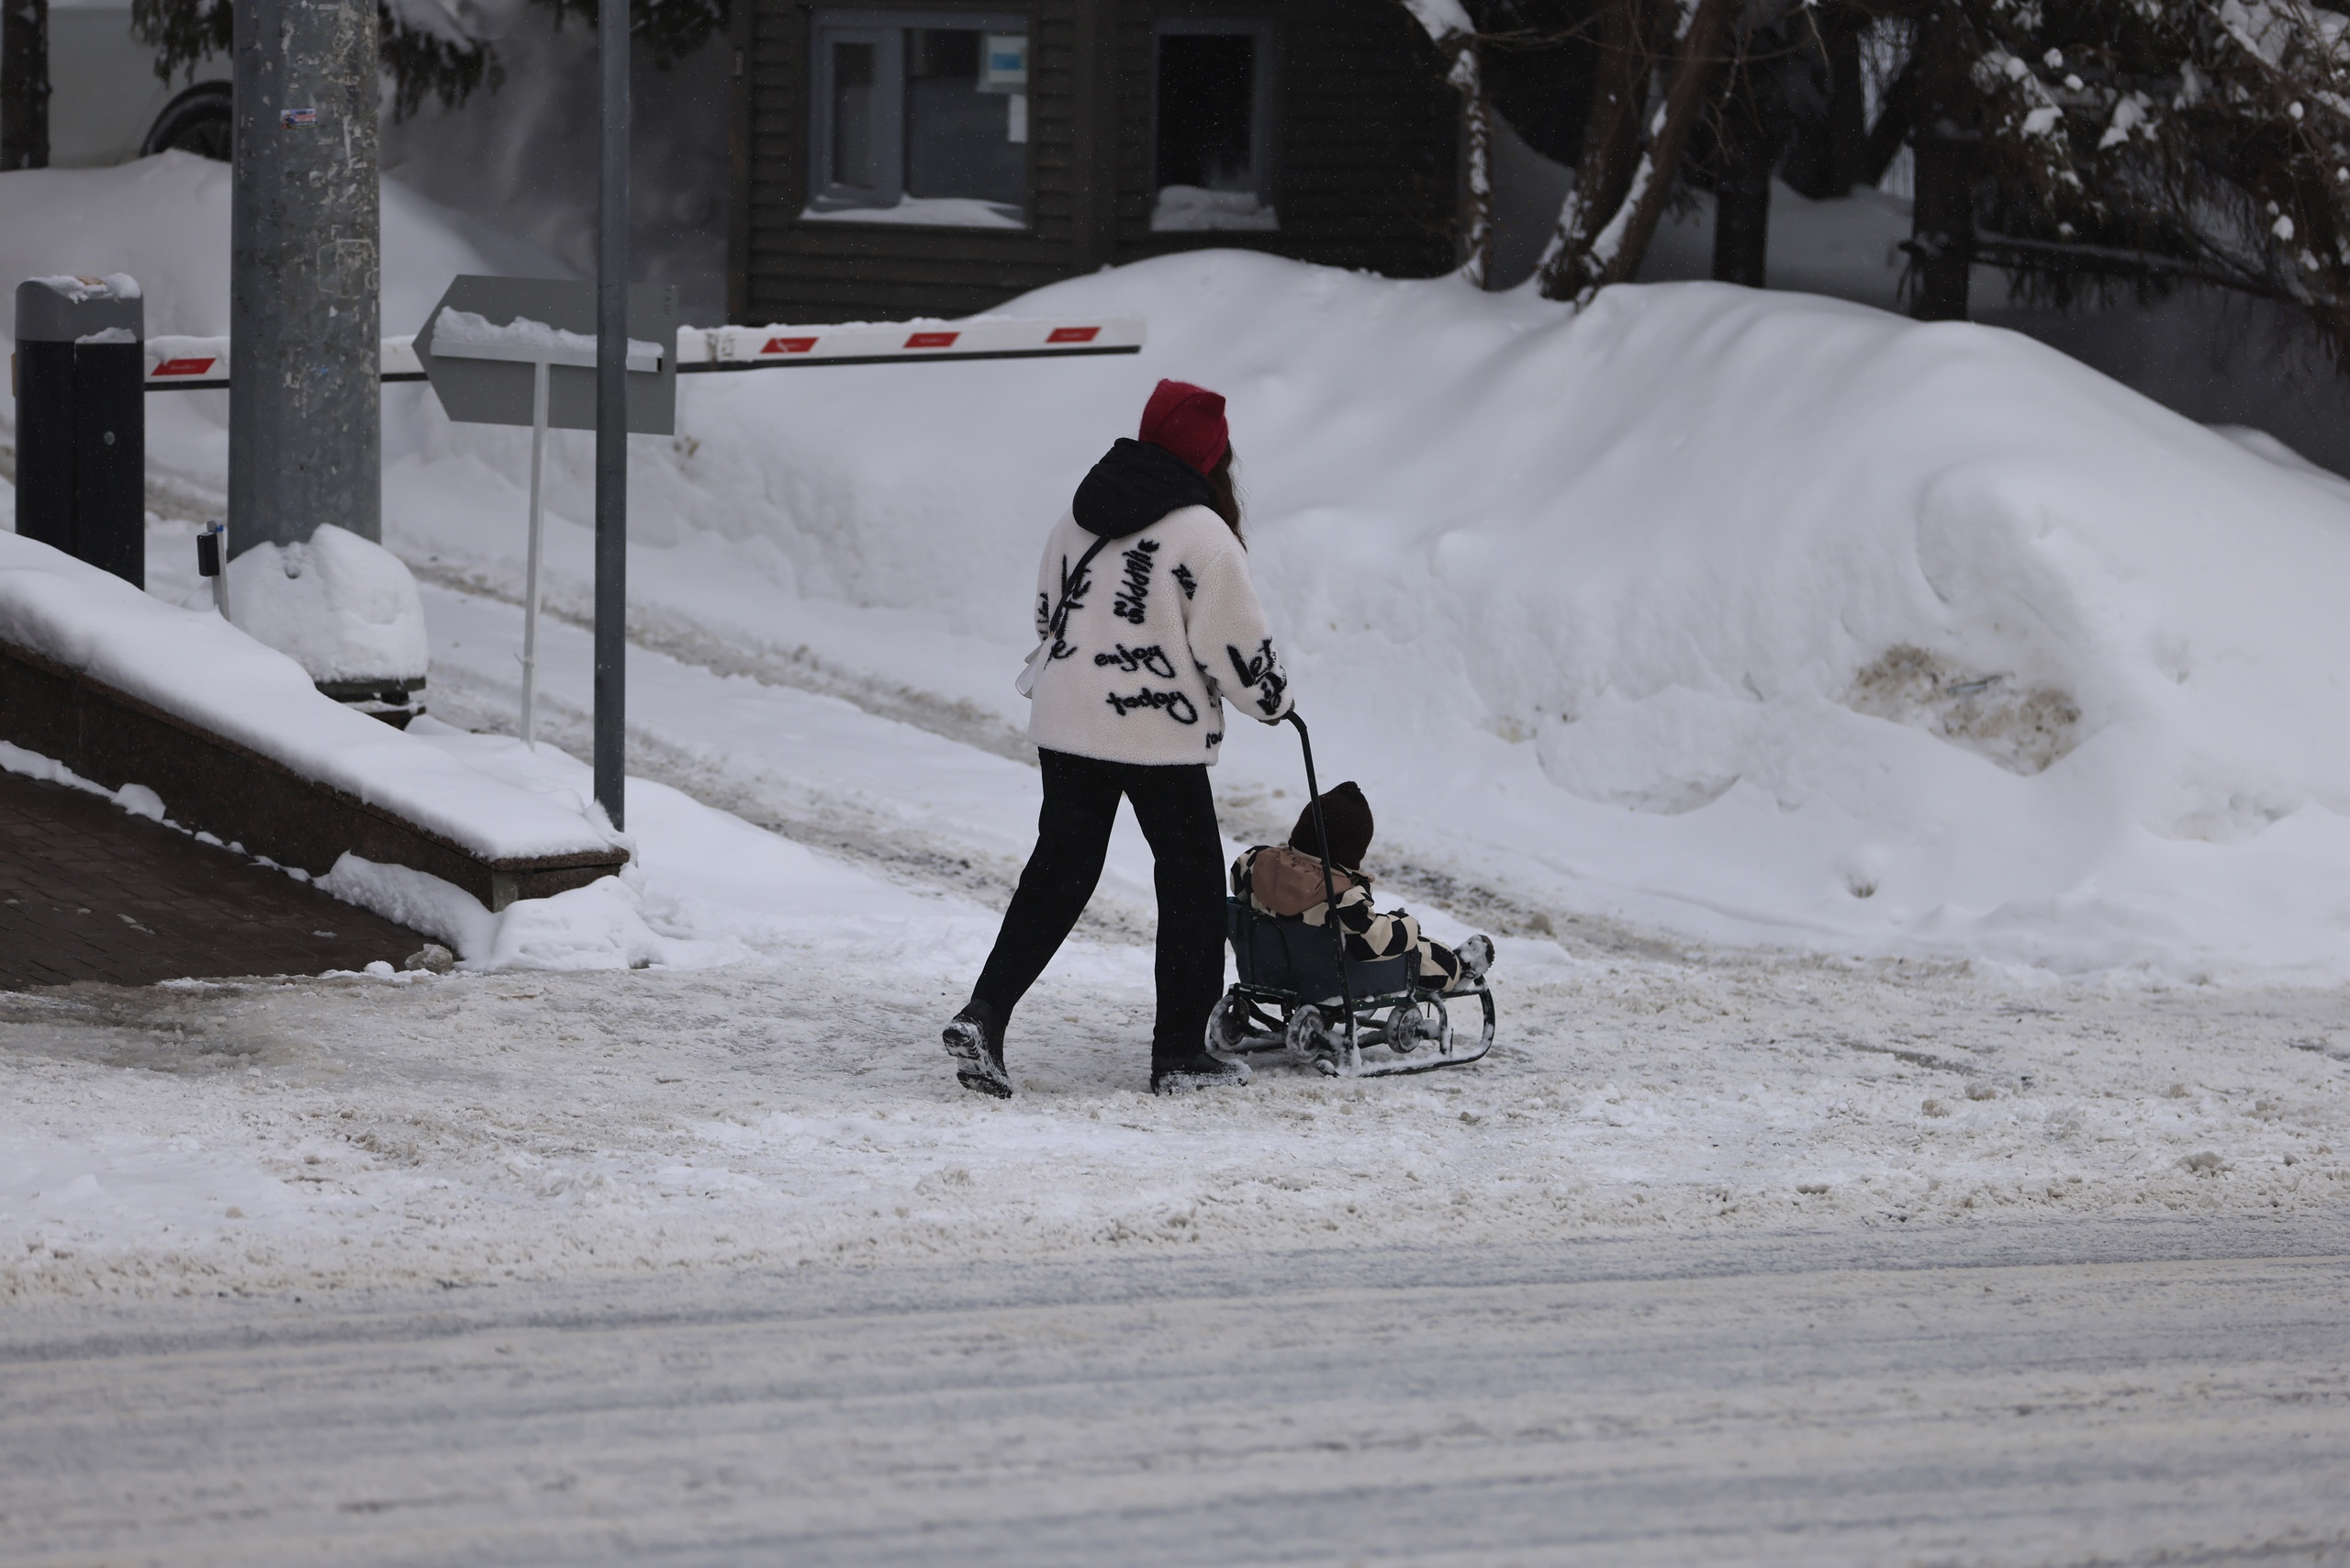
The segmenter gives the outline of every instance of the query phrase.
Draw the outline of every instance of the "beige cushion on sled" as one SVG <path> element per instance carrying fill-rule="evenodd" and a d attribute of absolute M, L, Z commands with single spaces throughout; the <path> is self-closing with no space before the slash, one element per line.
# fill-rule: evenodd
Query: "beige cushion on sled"
<path fill-rule="evenodd" d="M 1323 863 L 1318 858 L 1286 846 L 1264 847 L 1256 853 L 1248 869 L 1253 902 L 1276 916 L 1296 917 L 1326 902 Z M 1361 877 L 1333 868 L 1332 884 L 1341 896 L 1351 887 L 1368 884 Z"/>

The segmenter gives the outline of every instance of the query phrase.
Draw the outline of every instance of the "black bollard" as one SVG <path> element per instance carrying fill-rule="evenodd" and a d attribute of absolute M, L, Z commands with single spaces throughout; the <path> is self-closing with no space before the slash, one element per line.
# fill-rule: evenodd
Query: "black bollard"
<path fill-rule="evenodd" d="M 109 278 L 56 277 L 25 280 L 16 294 L 17 532 L 41 541 L 144 588 L 144 383 L 143 305 L 135 281 L 117 274 Z"/>

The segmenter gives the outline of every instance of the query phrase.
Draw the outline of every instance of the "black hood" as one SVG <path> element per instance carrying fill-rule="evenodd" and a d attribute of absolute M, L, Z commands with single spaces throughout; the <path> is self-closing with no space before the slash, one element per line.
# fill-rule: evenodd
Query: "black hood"
<path fill-rule="evenodd" d="M 1081 528 L 1108 540 L 1125 537 L 1144 530 L 1175 510 L 1198 504 L 1214 510 L 1217 496 L 1203 476 L 1165 448 L 1122 437 L 1078 486 L 1072 503 L 1073 517 Z"/>

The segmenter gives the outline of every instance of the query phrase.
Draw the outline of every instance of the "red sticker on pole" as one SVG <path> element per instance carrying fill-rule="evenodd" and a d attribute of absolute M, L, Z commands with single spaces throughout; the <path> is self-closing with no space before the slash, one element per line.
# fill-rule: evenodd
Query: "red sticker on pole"
<path fill-rule="evenodd" d="M 212 358 L 184 358 L 166 361 L 157 365 L 151 374 L 155 376 L 188 376 L 204 375 L 217 362 Z"/>
<path fill-rule="evenodd" d="M 929 331 L 911 333 L 903 346 L 907 349 L 942 349 L 953 347 L 960 333 L 953 331 Z"/>
<path fill-rule="evenodd" d="M 786 353 L 803 353 L 811 352 L 818 340 L 813 336 L 786 338 L 780 337 L 770 338 L 759 352 L 763 354 Z"/>
<path fill-rule="evenodd" d="M 1081 327 L 1064 327 L 1053 329 L 1046 340 L 1047 344 L 1091 342 L 1098 335 L 1101 329 L 1095 326 Z"/>

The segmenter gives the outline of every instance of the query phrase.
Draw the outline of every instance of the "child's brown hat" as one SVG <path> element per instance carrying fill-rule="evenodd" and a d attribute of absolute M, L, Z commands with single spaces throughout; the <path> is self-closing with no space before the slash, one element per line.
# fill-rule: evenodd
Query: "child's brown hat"
<path fill-rule="evenodd" d="M 1333 852 L 1329 858 L 1333 865 L 1351 868 L 1360 868 L 1373 837 L 1373 817 L 1367 800 L 1355 782 L 1348 780 L 1326 790 L 1320 798 Z M 1290 846 L 1320 858 L 1320 839 L 1315 831 L 1314 807 L 1310 802 L 1301 814 L 1289 840 Z"/>

